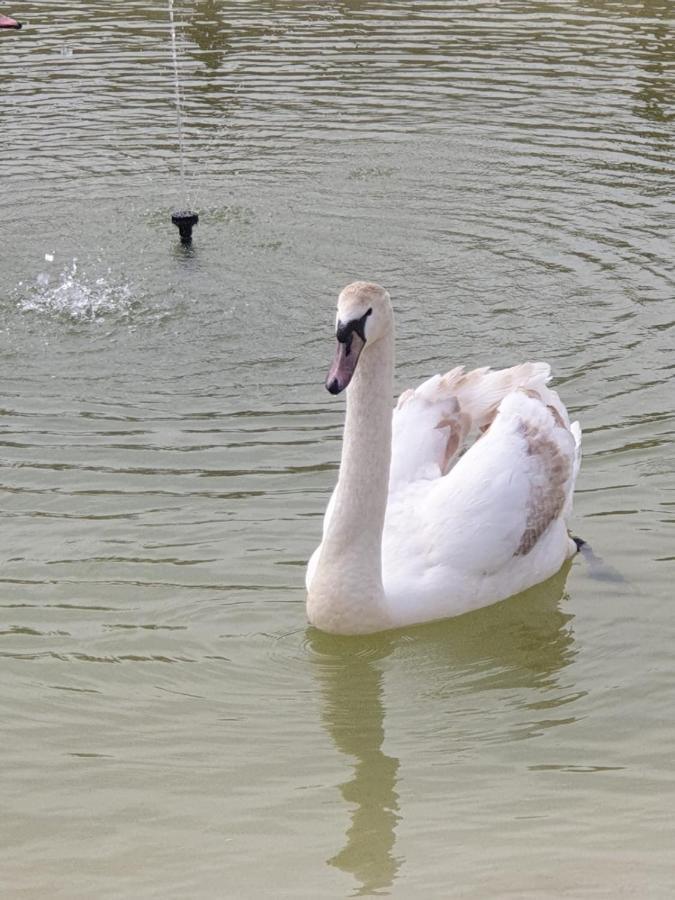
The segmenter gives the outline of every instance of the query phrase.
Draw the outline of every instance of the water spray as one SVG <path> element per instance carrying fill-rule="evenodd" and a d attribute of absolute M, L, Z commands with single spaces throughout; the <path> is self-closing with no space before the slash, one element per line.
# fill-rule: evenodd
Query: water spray
<path fill-rule="evenodd" d="M 171 221 L 179 230 L 181 243 L 185 246 L 189 246 L 192 241 L 192 230 L 199 220 L 198 214 L 188 208 L 188 200 L 186 188 L 184 150 L 180 88 L 176 34 L 173 5 L 173 0 L 168 0 L 171 40 L 171 46 L 174 74 L 175 102 L 179 156 L 181 192 L 186 208 L 172 212 Z"/>

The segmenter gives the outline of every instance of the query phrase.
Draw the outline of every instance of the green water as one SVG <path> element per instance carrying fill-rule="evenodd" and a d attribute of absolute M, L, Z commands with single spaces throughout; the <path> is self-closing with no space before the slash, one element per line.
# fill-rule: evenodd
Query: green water
<path fill-rule="evenodd" d="M 24 2 L 3 10 L 25 22 L 24 31 L 0 34 L 1 251 L 0 256 L 0 626 L 1 740 L 0 894 L 14 898 L 305 898 L 389 895 L 398 898 L 671 898 L 675 892 L 675 761 L 673 366 L 675 54 L 670 2 L 416 2 L 365 0 L 176 3 L 185 112 L 187 194 L 201 215 L 192 252 L 181 249 L 168 215 L 181 198 L 167 8 L 138 1 L 65 3 Z M 532 358 L 551 362 L 562 397 L 584 428 L 584 452 L 573 525 L 624 581 L 593 578 L 584 561 L 528 595 L 450 622 L 357 640 L 327 638 L 305 624 L 303 575 L 336 474 L 344 406 L 321 386 L 333 351 L 333 308 L 340 287 L 357 277 L 380 280 L 393 294 L 398 326 L 397 390 L 457 364 L 501 366 Z"/>

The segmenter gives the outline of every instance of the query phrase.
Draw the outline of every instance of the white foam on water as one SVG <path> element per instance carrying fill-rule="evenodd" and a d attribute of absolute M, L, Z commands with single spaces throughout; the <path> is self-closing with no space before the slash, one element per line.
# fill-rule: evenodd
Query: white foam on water
<path fill-rule="evenodd" d="M 111 314 L 118 315 L 128 313 L 132 306 L 132 292 L 130 286 L 124 283 L 115 283 L 111 277 L 100 276 L 92 280 L 78 273 L 77 259 L 73 259 L 70 267 L 64 268 L 55 280 L 47 271 L 39 273 L 33 286 L 29 286 L 24 296 L 19 297 L 18 306 L 20 311 L 62 315 L 75 321 L 100 320 Z M 45 259 L 50 262 L 54 259 L 52 254 L 46 254 Z M 20 289 L 27 287 L 20 283 Z"/>

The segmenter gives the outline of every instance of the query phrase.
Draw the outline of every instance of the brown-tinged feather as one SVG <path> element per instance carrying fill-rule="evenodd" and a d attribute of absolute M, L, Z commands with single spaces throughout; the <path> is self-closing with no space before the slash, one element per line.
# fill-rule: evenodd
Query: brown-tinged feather
<path fill-rule="evenodd" d="M 570 476 L 570 462 L 563 454 L 556 443 L 533 424 L 524 421 L 519 424 L 519 430 L 525 441 L 528 455 L 536 457 L 544 475 L 540 482 L 532 486 L 528 502 L 526 526 L 514 556 L 523 556 L 530 552 L 541 536 L 562 511 L 566 496 L 566 484 Z"/>

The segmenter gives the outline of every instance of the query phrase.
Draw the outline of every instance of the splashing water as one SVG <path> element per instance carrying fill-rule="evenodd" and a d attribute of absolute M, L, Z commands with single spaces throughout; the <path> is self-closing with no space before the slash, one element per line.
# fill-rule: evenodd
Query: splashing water
<path fill-rule="evenodd" d="M 62 315 L 75 321 L 100 320 L 109 314 L 124 315 L 131 311 L 133 301 L 131 288 L 126 283 L 116 284 L 106 277 L 98 277 L 92 280 L 78 274 L 77 259 L 73 259 L 69 267 L 63 269 L 53 285 L 50 273 L 43 271 L 37 276 L 35 285 L 28 286 L 27 294 L 19 298 L 18 306 L 21 311 Z M 52 262 L 54 257 L 49 253 L 44 255 L 47 262 Z M 19 288 L 27 287 L 20 283 Z"/>

